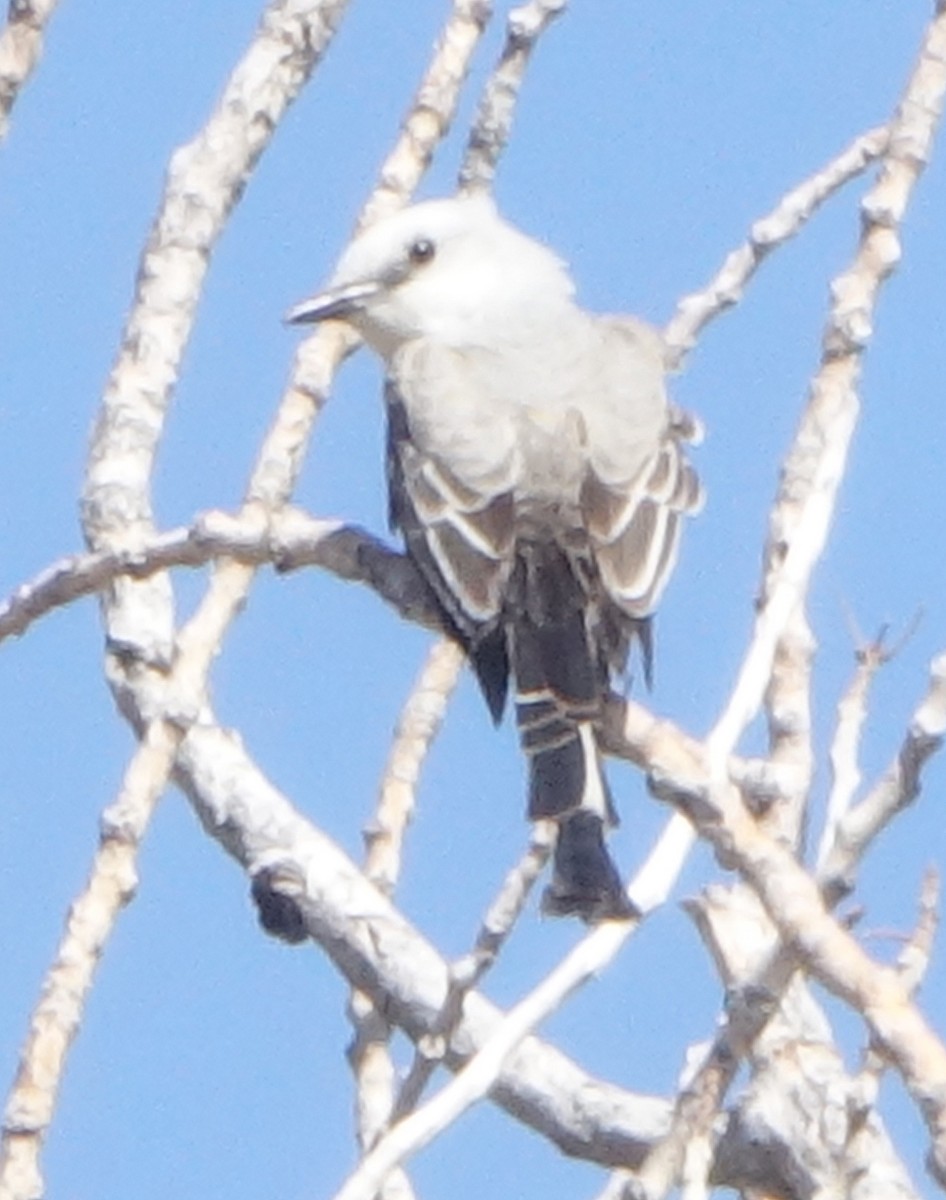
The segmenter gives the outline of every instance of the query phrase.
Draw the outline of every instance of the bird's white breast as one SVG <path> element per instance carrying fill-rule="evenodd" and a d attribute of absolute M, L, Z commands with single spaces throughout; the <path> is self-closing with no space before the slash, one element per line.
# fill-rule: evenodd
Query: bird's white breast
<path fill-rule="evenodd" d="M 660 365 L 642 371 L 639 352 L 623 338 L 613 338 L 609 326 L 575 311 L 575 319 L 516 338 L 494 337 L 489 345 L 447 346 L 422 338 L 401 349 L 392 366 L 407 410 L 413 440 L 420 451 L 448 464 L 455 476 L 474 491 L 512 490 L 523 514 L 548 514 L 551 521 L 576 510 L 582 484 L 590 469 L 607 481 L 633 478 L 654 446 L 666 416 Z"/>

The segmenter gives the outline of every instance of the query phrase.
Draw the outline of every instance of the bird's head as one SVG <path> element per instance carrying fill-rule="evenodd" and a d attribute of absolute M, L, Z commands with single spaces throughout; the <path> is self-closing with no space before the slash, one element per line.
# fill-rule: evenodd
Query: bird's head
<path fill-rule="evenodd" d="M 418 203 L 376 223 L 350 243 L 325 289 L 292 309 L 285 318 L 291 323 L 312 323 L 333 317 L 351 323 L 372 347 L 387 358 L 403 343 L 418 337 L 429 337 L 456 346 L 493 343 L 511 328 L 527 328 L 571 304 L 573 286 L 561 261 L 549 250 L 500 219 L 491 199 L 482 193 L 467 196 Z"/>

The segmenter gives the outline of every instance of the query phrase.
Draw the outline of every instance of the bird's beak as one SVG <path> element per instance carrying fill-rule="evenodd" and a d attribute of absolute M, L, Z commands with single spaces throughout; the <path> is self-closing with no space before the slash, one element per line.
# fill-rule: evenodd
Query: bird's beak
<path fill-rule="evenodd" d="M 345 318 L 360 310 L 368 300 L 381 290 L 381 286 L 376 280 L 351 284 L 328 289 L 296 305 L 285 314 L 284 321 L 289 324 L 310 324 L 333 318 Z"/>

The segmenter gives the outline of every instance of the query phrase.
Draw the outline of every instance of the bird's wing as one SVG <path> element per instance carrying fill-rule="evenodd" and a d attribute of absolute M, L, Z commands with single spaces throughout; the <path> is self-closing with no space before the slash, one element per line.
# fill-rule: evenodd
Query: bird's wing
<path fill-rule="evenodd" d="M 593 451 L 581 496 L 582 511 L 603 585 L 619 608 L 633 618 L 645 619 L 654 612 L 676 561 L 683 518 L 700 510 L 704 498 L 700 481 L 685 455 L 684 445 L 700 439 L 701 431 L 696 420 L 668 405 L 664 393 L 663 345 L 657 333 L 636 320 L 607 319 L 609 358 L 616 365 L 605 385 L 610 397 L 619 396 L 619 405 L 605 409 L 597 434 L 602 451 Z"/>
<path fill-rule="evenodd" d="M 514 564 L 515 542 L 514 466 L 509 441 L 495 425 L 481 419 L 475 392 L 461 356 L 445 347 L 420 346 L 392 362 L 385 393 L 388 413 L 387 461 L 391 523 L 403 533 L 408 549 L 470 655 L 493 716 L 500 717 L 507 689 L 508 665 L 501 617 L 505 590 Z"/>
<path fill-rule="evenodd" d="M 590 473 L 582 490 L 582 507 L 603 584 L 613 600 L 632 617 L 643 618 L 654 613 L 677 557 L 682 518 L 699 510 L 703 500 L 702 486 L 671 429 L 637 475 L 624 486 L 607 485 Z"/>

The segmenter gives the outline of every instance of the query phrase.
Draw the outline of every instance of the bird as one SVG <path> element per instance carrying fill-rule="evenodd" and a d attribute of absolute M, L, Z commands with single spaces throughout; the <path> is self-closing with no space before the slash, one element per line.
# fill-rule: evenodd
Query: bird
<path fill-rule="evenodd" d="M 292 325 L 341 319 L 384 361 L 390 519 L 441 615 L 443 627 L 464 648 L 494 722 L 500 722 L 512 687 L 520 743 L 528 763 L 528 817 L 557 825 L 550 883 L 542 896 L 544 913 L 577 916 L 589 924 L 636 915 L 604 839 L 619 820 L 602 764 L 598 725 L 613 684 L 625 680 L 630 650 L 636 644 L 648 686 L 652 677 L 652 618 L 675 563 L 683 518 L 700 510 L 704 492 L 684 448 L 698 439 L 699 424 L 667 399 L 665 343 L 657 330 L 636 317 L 593 314 L 579 307 L 569 270 L 552 250 L 504 220 L 487 192 L 418 202 L 374 223 L 348 244 L 326 286 L 285 314 Z"/>

